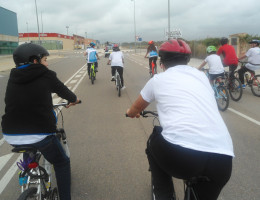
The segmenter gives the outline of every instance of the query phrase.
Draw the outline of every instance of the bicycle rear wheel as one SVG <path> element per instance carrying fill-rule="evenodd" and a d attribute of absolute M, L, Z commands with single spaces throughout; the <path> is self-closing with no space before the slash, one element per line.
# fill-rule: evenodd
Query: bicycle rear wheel
<path fill-rule="evenodd" d="M 229 84 L 228 86 L 229 92 L 231 99 L 235 101 L 239 101 L 241 99 L 243 91 L 241 82 L 240 81 L 238 78 L 234 77 L 235 78 L 230 79 L 232 78 L 228 79 L 231 81 L 227 84 Z"/>
<path fill-rule="evenodd" d="M 19 196 L 18 200 L 37 200 L 38 198 L 37 193 L 37 189 L 36 187 L 32 187 L 27 189 Z"/>
<path fill-rule="evenodd" d="M 218 86 L 217 89 L 217 93 L 219 93 L 215 96 L 219 110 L 224 111 L 228 108 L 229 102 L 229 97 L 228 92 L 226 88 L 222 86 Z"/>
<path fill-rule="evenodd" d="M 116 79 L 117 85 L 118 97 L 122 96 L 121 95 L 121 80 L 119 75 L 118 73 L 116 77 L 117 81 Z"/>
<path fill-rule="evenodd" d="M 251 90 L 254 95 L 258 97 L 260 97 L 260 75 L 255 75 L 252 80 Z"/>
<path fill-rule="evenodd" d="M 95 80 L 93 68 L 91 68 L 90 71 L 91 83 L 94 84 L 94 80 Z"/>

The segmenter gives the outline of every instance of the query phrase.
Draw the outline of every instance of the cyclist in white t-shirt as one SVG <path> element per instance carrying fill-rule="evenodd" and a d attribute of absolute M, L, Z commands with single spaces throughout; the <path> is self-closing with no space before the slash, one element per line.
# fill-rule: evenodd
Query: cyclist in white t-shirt
<path fill-rule="evenodd" d="M 112 76 L 111 81 L 115 81 L 115 74 L 116 70 L 117 70 L 120 76 L 121 80 L 122 90 L 126 88 L 124 84 L 123 74 L 124 60 L 124 56 L 122 52 L 120 50 L 118 45 L 116 44 L 114 44 L 113 48 L 113 52 L 110 54 L 109 59 L 107 64 L 110 65 L 111 63 L 111 72 Z"/>
<path fill-rule="evenodd" d="M 88 75 L 90 75 L 90 71 L 91 65 L 93 62 L 95 66 L 95 72 L 98 72 L 98 63 L 97 61 L 99 58 L 98 54 L 95 48 L 95 45 L 97 45 L 93 42 L 90 43 L 91 48 L 87 48 L 85 54 L 84 52 L 84 56 L 87 56 L 87 63 Z"/>
<path fill-rule="evenodd" d="M 189 61 L 191 53 L 190 47 L 182 40 L 169 40 L 162 44 L 159 51 L 159 55 L 164 72 L 156 75 L 146 83 L 139 96 L 127 112 L 128 116 L 133 117 L 140 117 L 139 113 L 155 100 L 161 127 L 155 126 L 153 131 L 147 143 L 147 147 L 146 151 L 153 179 L 154 193 L 157 200 L 166 200 L 174 199 L 174 189 L 172 180 L 172 176 L 181 179 L 189 179 L 193 177 L 204 176 L 208 177 L 209 182 L 199 182 L 193 187 L 200 200 L 217 200 L 222 189 L 230 178 L 232 169 L 232 162 L 234 154 L 232 140 L 225 124 L 218 110 L 213 91 L 211 86 L 205 74 L 201 72 L 197 69 L 187 65 Z"/>
<path fill-rule="evenodd" d="M 217 77 L 221 76 L 224 77 L 224 67 L 221 60 L 220 56 L 217 55 L 216 52 L 217 51 L 215 46 L 208 46 L 206 50 L 208 55 L 203 62 L 199 67 L 198 69 L 200 69 L 206 65 L 207 63 L 209 67 L 209 79 L 211 84 L 212 84 L 214 79 Z"/>
<path fill-rule="evenodd" d="M 247 51 L 245 55 L 242 56 L 238 59 L 241 60 L 247 58 L 248 58 L 248 63 L 244 66 L 246 67 L 241 68 L 238 70 L 239 76 L 239 78 L 243 86 L 244 89 L 246 86 L 244 83 L 244 73 L 248 71 L 253 72 L 260 69 L 260 50 L 259 45 L 260 41 L 258 40 L 253 40 L 249 42 L 251 44 L 251 48 Z"/>

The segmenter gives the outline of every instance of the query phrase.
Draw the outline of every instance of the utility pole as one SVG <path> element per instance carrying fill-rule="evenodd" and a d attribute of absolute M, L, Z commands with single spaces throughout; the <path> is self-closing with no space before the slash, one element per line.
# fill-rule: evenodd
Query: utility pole
<path fill-rule="evenodd" d="M 168 0 L 168 40 L 170 40 L 170 0 Z"/>
<path fill-rule="evenodd" d="M 39 23 L 38 16 L 37 7 L 36 0 L 35 1 L 36 13 L 37 23 L 38 29 L 38 33 L 39 43 L 41 44 L 40 36 Z"/>

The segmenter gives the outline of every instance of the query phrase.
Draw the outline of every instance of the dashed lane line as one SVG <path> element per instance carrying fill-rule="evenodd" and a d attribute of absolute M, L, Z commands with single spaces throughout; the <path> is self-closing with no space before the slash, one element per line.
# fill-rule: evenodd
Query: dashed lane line
<path fill-rule="evenodd" d="M 12 178 L 16 172 L 18 168 L 17 167 L 16 163 L 19 162 L 20 159 L 22 159 L 22 153 L 12 165 L 7 172 L 0 181 L 0 194 L 1 194 Z"/>
<path fill-rule="evenodd" d="M 229 108 L 227 109 L 234 113 L 248 120 L 249 121 L 254 122 L 252 123 L 256 123 L 255 124 L 260 126 L 260 122 L 242 113 L 237 111 L 232 108 Z"/>

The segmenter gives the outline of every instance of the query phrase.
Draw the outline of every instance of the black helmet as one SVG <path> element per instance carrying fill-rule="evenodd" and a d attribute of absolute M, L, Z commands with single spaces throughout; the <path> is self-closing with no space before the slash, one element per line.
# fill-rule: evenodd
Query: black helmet
<path fill-rule="evenodd" d="M 251 44 L 255 44 L 259 45 L 260 41 L 255 39 L 253 39 L 248 43 Z"/>
<path fill-rule="evenodd" d="M 224 37 L 222 37 L 220 41 L 221 45 L 227 44 L 228 42 L 228 38 Z"/>
<path fill-rule="evenodd" d="M 49 54 L 47 50 L 41 46 L 37 44 L 28 43 L 24 43 L 26 44 L 19 45 L 15 50 L 13 53 L 13 59 L 17 67 L 23 65 L 31 63 L 34 61 L 31 59 L 37 59 L 38 61 L 39 62 L 41 58 L 45 56 L 49 56 Z"/>

